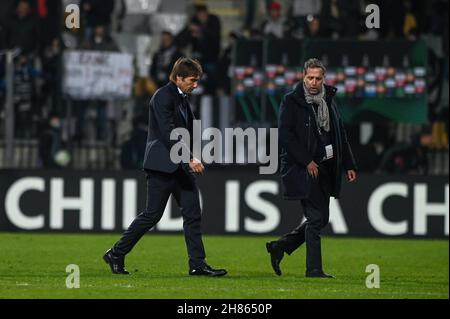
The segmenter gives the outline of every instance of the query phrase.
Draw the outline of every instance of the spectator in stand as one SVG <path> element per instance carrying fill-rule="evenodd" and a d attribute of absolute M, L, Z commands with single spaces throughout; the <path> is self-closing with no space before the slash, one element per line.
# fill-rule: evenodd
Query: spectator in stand
<path fill-rule="evenodd" d="M 324 33 L 321 24 L 319 17 L 318 17 L 311 15 L 307 17 L 307 26 L 305 34 L 307 38 L 319 38 L 324 37 Z"/>
<path fill-rule="evenodd" d="M 89 41 L 83 44 L 81 48 L 86 50 L 105 51 L 119 51 L 119 48 L 108 32 L 106 26 L 102 25 L 97 25 L 94 30 L 95 30 L 93 35 Z M 97 140 L 106 140 L 107 118 L 106 110 L 107 104 L 107 100 L 96 100 L 90 102 L 95 106 L 97 113 L 96 126 L 97 132 L 96 136 Z M 78 102 L 76 107 L 77 113 L 76 138 L 80 140 L 84 138 L 83 131 L 83 126 L 85 121 L 86 107 L 90 104 L 89 101 L 83 101 L 79 103 Z"/>
<path fill-rule="evenodd" d="M 395 145 L 389 149 L 383 154 L 378 171 L 378 173 L 400 174 L 428 174 L 429 166 L 427 155 L 429 147 L 433 145 L 433 137 L 430 128 L 424 128 L 420 133 L 413 136 L 411 142 L 412 143 L 406 143 Z"/>
<path fill-rule="evenodd" d="M 380 29 L 380 30 L 384 38 L 405 38 L 411 40 L 415 40 L 420 32 L 422 26 L 422 22 L 419 18 L 419 16 L 423 15 L 424 10 L 421 6 L 421 1 L 404 0 L 400 1 L 396 0 L 382 0 L 384 1 L 379 1 L 380 11 L 386 13 L 381 15 L 381 25 L 386 26 Z"/>
<path fill-rule="evenodd" d="M 97 25 L 101 25 L 105 27 L 110 34 L 111 17 L 114 10 L 115 1 L 107 0 L 81 0 L 80 9 L 81 9 L 82 19 L 86 27 L 85 32 L 85 41 L 90 39 L 92 36 Z"/>
<path fill-rule="evenodd" d="M 90 39 L 82 45 L 82 49 L 100 51 L 119 51 L 119 47 L 114 40 L 110 35 L 105 25 L 97 25 L 94 29 L 94 33 Z"/>
<path fill-rule="evenodd" d="M 404 9 L 402 5 L 402 1 L 394 0 L 385 0 L 378 3 L 381 12 L 385 12 L 386 13 L 380 16 L 380 24 L 384 26 L 380 30 L 382 38 L 389 38 L 387 39 L 396 38 L 401 38 L 403 33 L 402 31 L 403 27 L 403 18 L 405 14 Z"/>
<path fill-rule="evenodd" d="M 407 39 L 412 41 L 416 41 L 419 31 L 419 20 L 416 13 L 414 10 L 413 5 L 411 1 L 404 1 L 403 3 L 405 10 L 405 14 L 403 24 L 403 36 Z"/>
<path fill-rule="evenodd" d="M 36 14 L 39 19 L 41 39 L 39 40 L 45 45 L 50 45 L 54 38 L 56 38 L 60 36 L 62 30 L 61 25 L 62 14 L 64 10 L 63 6 L 62 1 L 46 0 L 34 0 L 33 10 Z"/>
<path fill-rule="evenodd" d="M 148 116 L 148 103 L 151 98 L 158 88 L 155 83 L 146 77 L 142 77 L 136 76 L 133 83 L 133 95 L 134 101 L 133 116 L 136 118 L 142 116 Z"/>
<path fill-rule="evenodd" d="M 54 38 L 51 43 L 44 50 L 41 57 L 42 61 L 43 74 L 43 78 L 44 82 L 42 88 L 43 97 L 51 103 L 48 103 L 51 112 L 61 112 L 61 81 L 59 80 L 62 72 L 62 51 L 63 41 L 59 38 Z"/>
<path fill-rule="evenodd" d="M 358 168 L 360 172 L 374 173 L 378 168 L 380 163 L 382 151 L 384 150 L 384 143 L 375 136 L 374 136 L 365 144 L 355 143 L 353 148 L 354 156 L 358 158 Z"/>
<path fill-rule="evenodd" d="M 334 39 L 343 38 L 356 38 L 361 32 L 361 22 L 362 18 L 361 11 L 361 0 L 322 0 L 321 19 L 323 29 L 326 35 Z"/>
<path fill-rule="evenodd" d="M 217 73 L 218 63 L 221 47 L 221 23 L 218 17 L 210 13 L 206 5 L 197 5 L 195 9 L 195 14 L 188 25 L 176 36 L 175 42 L 180 49 L 190 45 L 192 48 L 192 56 L 200 62 L 203 67 L 204 73 L 203 82 L 207 94 L 215 94 L 217 86 Z"/>
<path fill-rule="evenodd" d="M 307 26 L 307 17 L 310 15 L 318 16 L 320 12 L 322 7 L 322 0 L 291 0 L 289 3 L 289 11 L 288 9 L 289 17 L 294 25 L 293 28 L 292 35 L 296 38 L 300 39 L 304 38 Z"/>
<path fill-rule="evenodd" d="M 338 39 L 342 33 L 343 22 L 342 13 L 343 15 L 342 4 L 339 0 L 322 0 L 322 7 L 320 16 L 321 20 L 322 28 L 326 37 L 334 39 Z"/>
<path fill-rule="evenodd" d="M 143 162 L 145 155 L 145 148 L 147 141 L 148 120 L 146 115 L 143 114 L 133 119 L 133 127 L 130 138 L 122 145 L 121 150 L 121 167 L 124 169 L 141 169 L 143 166 Z"/>
<path fill-rule="evenodd" d="M 3 32 L 5 36 L 4 43 L 5 47 L 11 49 L 20 49 L 20 56 L 16 57 L 14 68 L 14 94 L 15 130 L 15 136 L 19 138 L 29 138 L 33 135 L 32 131 L 36 129 L 33 119 L 37 111 L 35 100 L 36 94 L 34 78 L 39 75 L 34 66 L 34 58 L 38 52 L 39 46 L 38 20 L 32 12 L 31 7 L 29 2 L 24 0 L 18 0 L 13 15 L 5 14 L 5 28 Z"/>
<path fill-rule="evenodd" d="M 34 15 L 32 14 L 31 7 L 28 1 L 24 0 L 20 0 L 17 4 L 14 16 L 7 22 L 7 44 L 9 48 L 20 48 L 23 55 L 33 54 L 37 52 L 39 47 L 39 41 L 40 37 L 38 31 L 38 21 Z"/>
<path fill-rule="evenodd" d="M 39 158 L 43 168 L 56 168 L 60 167 L 56 159 L 57 154 L 62 148 L 61 120 L 61 118 L 55 113 L 51 113 L 43 126 L 40 130 L 39 143 L 38 150 Z"/>
<path fill-rule="evenodd" d="M 14 102 L 15 120 L 15 136 L 19 138 L 32 138 L 36 133 L 36 118 L 40 116 L 41 110 L 37 107 L 41 107 L 36 101 L 36 78 L 42 75 L 40 71 L 35 68 L 34 61 L 23 55 L 16 58 L 14 65 L 14 94 L 13 98 Z"/>
<path fill-rule="evenodd" d="M 174 44 L 174 38 L 172 34 L 168 31 L 161 32 L 160 47 L 158 51 L 154 54 L 150 70 L 150 75 L 151 79 L 155 82 L 158 88 L 163 86 L 166 84 L 173 66 L 176 61 L 183 55 Z"/>
<path fill-rule="evenodd" d="M 238 33 L 231 31 L 228 36 L 229 42 L 226 48 L 222 52 L 219 60 L 218 75 L 218 83 L 219 95 L 231 95 L 231 75 L 230 68 L 232 60 L 232 54 L 234 45 L 237 39 L 241 37 Z"/>
<path fill-rule="evenodd" d="M 262 23 L 261 28 L 262 32 L 265 36 L 269 36 L 277 38 L 282 38 L 287 37 L 290 31 L 290 26 L 287 19 L 282 16 L 280 2 L 271 2 L 268 8 L 268 18 Z"/>

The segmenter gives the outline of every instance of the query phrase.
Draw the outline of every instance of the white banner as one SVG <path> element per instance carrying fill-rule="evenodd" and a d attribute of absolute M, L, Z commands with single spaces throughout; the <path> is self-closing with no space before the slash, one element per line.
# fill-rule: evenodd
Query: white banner
<path fill-rule="evenodd" d="M 103 99 L 108 100 L 120 98 L 129 98 L 131 95 L 134 72 L 132 55 L 123 53 L 104 52 L 96 51 L 65 51 L 63 63 L 64 67 L 63 92 L 74 99 Z"/>

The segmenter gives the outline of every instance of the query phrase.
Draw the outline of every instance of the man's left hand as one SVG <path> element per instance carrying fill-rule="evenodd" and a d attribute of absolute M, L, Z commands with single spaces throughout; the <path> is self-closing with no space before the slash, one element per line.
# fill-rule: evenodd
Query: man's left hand
<path fill-rule="evenodd" d="M 194 158 L 189 162 L 189 166 L 192 171 L 199 174 L 203 174 L 205 170 L 205 169 L 203 165 L 198 159 Z"/>
<path fill-rule="evenodd" d="M 347 173 L 347 179 L 349 182 L 353 182 L 356 181 L 357 177 L 356 171 L 352 170 L 348 170 Z"/>

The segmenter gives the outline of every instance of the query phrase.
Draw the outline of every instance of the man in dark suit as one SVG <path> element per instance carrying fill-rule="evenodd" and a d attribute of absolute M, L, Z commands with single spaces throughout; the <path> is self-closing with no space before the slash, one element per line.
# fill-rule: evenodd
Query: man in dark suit
<path fill-rule="evenodd" d="M 193 157 L 189 145 L 182 140 L 175 141 L 170 139 L 171 132 L 177 128 L 184 128 L 188 129 L 192 138 L 194 116 L 187 100 L 187 94 L 192 92 L 198 86 L 198 82 L 203 72 L 201 66 L 198 61 L 187 58 L 180 58 L 176 62 L 170 75 L 170 82 L 155 93 L 150 102 L 148 136 L 143 167 L 147 173 L 147 207 L 132 223 L 122 237 L 103 257 L 106 263 L 110 265 L 113 274 L 129 274 L 124 265 L 124 258 L 146 232 L 156 225 L 162 216 L 170 195 L 172 194 L 181 210 L 184 221 L 183 225 L 189 260 L 189 275 L 222 276 L 228 273 L 223 269 L 213 269 L 206 263 L 201 231 L 201 211 L 195 174 L 203 174 L 205 168 L 200 161 Z M 189 163 L 177 163 L 172 160 L 170 154 L 171 149 L 175 144 L 180 145 L 191 155 Z"/>
<path fill-rule="evenodd" d="M 306 220 L 291 232 L 283 236 L 276 241 L 268 242 L 266 246 L 271 258 L 272 267 L 277 275 L 281 275 L 280 264 L 285 252 L 290 255 L 306 241 L 306 277 L 332 278 L 332 276 L 323 272 L 322 265 L 320 231 L 328 224 L 330 195 L 338 199 L 340 192 L 343 169 L 349 182 L 356 181 L 356 166 L 343 124 L 338 112 L 334 97 L 337 89 L 324 84 L 326 70 L 323 64 L 317 59 L 310 59 L 304 64 L 304 81 L 284 97 L 281 106 L 279 120 L 279 137 L 282 183 L 284 192 L 283 197 L 288 200 L 300 200 Z"/>

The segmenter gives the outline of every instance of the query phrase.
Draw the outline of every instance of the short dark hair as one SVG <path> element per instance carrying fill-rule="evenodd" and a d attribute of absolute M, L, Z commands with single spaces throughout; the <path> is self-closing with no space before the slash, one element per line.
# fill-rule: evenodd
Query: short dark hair
<path fill-rule="evenodd" d="M 307 60 L 304 65 L 304 73 L 307 73 L 307 69 L 314 68 L 320 68 L 322 69 L 324 74 L 326 73 L 326 68 L 322 62 L 319 59 L 315 58 L 311 58 Z"/>
<path fill-rule="evenodd" d="M 170 80 L 174 82 L 176 82 L 176 77 L 179 76 L 183 78 L 190 77 L 190 76 L 201 77 L 203 73 L 202 67 L 198 61 L 194 59 L 183 57 L 177 60 L 174 65 L 171 72 L 170 76 Z"/>

